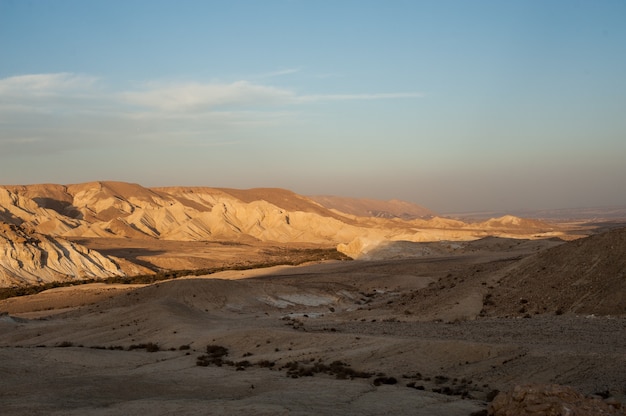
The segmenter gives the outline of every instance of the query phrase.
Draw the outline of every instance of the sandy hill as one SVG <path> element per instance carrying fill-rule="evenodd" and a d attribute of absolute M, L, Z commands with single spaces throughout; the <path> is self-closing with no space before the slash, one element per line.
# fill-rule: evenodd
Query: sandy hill
<path fill-rule="evenodd" d="M 557 228 L 555 226 L 544 221 L 537 220 L 533 219 L 521 218 L 510 215 L 506 215 L 496 218 L 492 218 L 480 223 L 476 224 L 477 228 L 486 229 L 507 229 L 512 230 L 516 229 L 525 230 L 533 229 L 538 230 L 553 230 Z"/>
<path fill-rule="evenodd" d="M 9 186 L 0 187 L 0 219 L 48 234 L 72 237 L 104 237 L 153 238 L 190 241 L 199 240 L 232 239 L 242 235 L 248 235 L 260 240 L 284 241 L 333 242 L 336 235 L 344 233 L 351 237 L 359 233 L 357 224 L 320 206 L 312 201 L 286 190 L 271 189 L 238 190 L 210 188 L 186 188 L 180 187 L 147 189 L 136 184 L 113 182 L 94 182 L 69 186 L 57 185 Z"/>
<path fill-rule="evenodd" d="M 364 217 L 327 208 L 314 200 L 283 189 L 263 188 L 242 190 L 223 188 L 195 187 L 146 188 L 138 184 L 119 182 L 91 182 L 82 184 L 66 185 L 47 184 L 22 186 L 0 186 L 0 221 L 19 226 L 26 230 L 53 237 L 85 241 L 96 239 L 128 239 L 136 241 L 232 242 L 286 244 L 305 244 L 336 248 L 352 258 L 359 258 L 386 241 L 406 241 L 419 242 L 449 240 L 466 241 L 493 235 L 521 238 L 542 238 L 562 235 L 561 230 L 545 223 L 508 216 L 476 224 L 436 217 L 407 221 L 399 217 L 430 215 L 430 211 L 401 201 L 341 200 L 346 211 L 367 213 Z M 194 268 L 193 263 L 187 262 L 181 255 L 177 267 L 173 255 L 168 262 L 172 267 Z M 147 248 L 144 242 L 134 248 Z"/>
<path fill-rule="evenodd" d="M 148 189 L 136 184 L 116 182 L 93 182 L 74 185 L 37 185 L 0 187 L 0 220 L 51 235 L 69 237 L 99 237 L 152 238 L 189 241 L 231 239 L 246 236 L 262 241 L 323 243 L 330 244 L 348 243 L 359 237 L 379 242 L 386 239 L 416 241 L 430 241 L 438 239 L 474 239 L 485 235 L 478 227 L 488 229 L 490 234 L 504 229 L 523 233 L 552 232 L 556 228 L 509 216 L 476 226 L 457 221 L 440 219 L 405 221 L 394 219 L 348 216 L 322 206 L 313 200 L 282 189 L 264 188 L 244 190 L 198 187 L 176 187 Z M 382 203 L 380 209 L 394 208 L 397 215 L 425 213 L 411 204 L 391 201 Z M 429 228 L 429 232 L 418 232 L 420 227 Z M 454 230 L 447 238 L 446 230 Z M 432 228 L 442 232 L 433 233 Z"/>
<path fill-rule="evenodd" d="M 125 274 L 114 260 L 82 246 L 65 240 L 26 231 L 18 226 L 0 222 L 0 287 L 18 285 L 26 283 L 45 283 L 55 281 L 63 281 L 87 278 L 100 278 L 123 275 Z"/>
<path fill-rule="evenodd" d="M 626 314 L 626 227 L 566 243 L 542 252 L 521 261 L 502 277 L 491 293 L 488 308 L 490 313 L 520 315 L 542 313 L 564 313 L 571 312 L 579 314 Z"/>
<path fill-rule="evenodd" d="M 408 220 L 419 218 L 429 218 L 436 215 L 433 211 L 416 204 L 404 201 L 394 199 L 387 201 L 363 198 L 352 198 L 335 196 L 321 195 L 319 196 L 310 196 L 309 198 L 317 202 L 324 207 L 360 217 L 397 218 Z"/>

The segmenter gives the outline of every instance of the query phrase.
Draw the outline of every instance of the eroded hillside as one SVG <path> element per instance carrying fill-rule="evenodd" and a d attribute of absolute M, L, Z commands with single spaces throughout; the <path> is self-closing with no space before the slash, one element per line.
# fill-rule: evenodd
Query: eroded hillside
<path fill-rule="evenodd" d="M 70 276 L 82 278 L 103 278 L 124 275 L 125 273 L 114 259 L 102 255 L 81 245 L 62 239 L 31 232 L 27 232 L 19 226 L 0 223 L 0 286 L 9 286 L 25 284 L 42 283 L 67 280 Z M 139 268 L 131 268 L 130 272 L 138 272 Z"/>
<path fill-rule="evenodd" d="M 246 190 L 200 187 L 145 188 L 137 184 L 118 182 L 93 182 L 66 186 L 54 184 L 0 187 L 0 222 L 19 227 L 23 232 L 86 244 L 88 248 L 114 253 L 140 266 L 147 266 L 153 269 L 194 269 L 206 267 L 206 258 L 219 251 L 208 252 L 193 246 L 190 251 L 204 253 L 198 257 L 176 249 L 176 245 L 161 244 L 168 252 L 150 247 L 157 241 L 222 244 L 245 244 L 250 247 L 262 245 L 334 248 L 353 258 L 365 258 L 374 250 L 390 241 L 427 242 L 432 241 L 468 241 L 492 235 L 519 238 L 563 237 L 565 232 L 552 224 L 508 216 L 479 223 L 470 223 L 439 217 L 405 220 L 375 214 L 385 206 L 408 212 L 410 204 L 392 201 L 386 205 L 374 204 L 369 210 L 373 216 L 357 216 L 326 207 L 308 198 L 283 189 L 263 188 Z M 21 276 L 16 267 L 11 268 L 12 282 L 37 282 L 41 280 L 24 265 Z M 79 262 L 76 269 L 66 268 L 64 273 L 75 276 L 92 275 L 93 271 Z M 32 263 L 31 257 L 20 258 L 21 254 L 12 251 L 11 255 L 24 264 Z M 2 249 L 8 253 L 11 241 L 7 236 Z M 366 201 L 361 201 L 360 210 L 368 212 Z M 123 250 L 115 250 L 119 246 L 129 247 L 126 257 Z M 145 256 L 132 256 L 142 249 Z M 68 258 L 62 262 L 76 263 Z M 190 246 L 181 244 L 179 248 Z"/>

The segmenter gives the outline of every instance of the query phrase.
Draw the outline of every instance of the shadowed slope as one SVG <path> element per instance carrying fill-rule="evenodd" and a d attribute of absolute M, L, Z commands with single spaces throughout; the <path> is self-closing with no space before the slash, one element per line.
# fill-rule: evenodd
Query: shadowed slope
<path fill-rule="evenodd" d="M 489 313 L 519 315 L 541 313 L 566 313 L 611 315 L 626 313 L 626 228 L 621 228 L 563 244 L 532 256 L 519 262 L 512 271 L 502 278 L 497 288 L 492 291 L 492 297 L 488 309 Z"/>

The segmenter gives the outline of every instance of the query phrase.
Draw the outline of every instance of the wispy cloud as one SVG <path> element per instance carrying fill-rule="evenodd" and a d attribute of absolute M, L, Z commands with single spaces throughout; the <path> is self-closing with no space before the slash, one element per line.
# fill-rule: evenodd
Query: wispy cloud
<path fill-rule="evenodd" d="M 245 81 L 239 81 L 229 84 L 210 83 L 206 84 L 198 83 L 173 84 L 169 85 L 151 85 L 141 91 L 124 92 L 120 94 L 121 99 L 131 104 L 163 111 L 191 111 L 235 107 L 282 104 L 295 100 L 295 95 L 291 91 L 270 86 L 255 84 Z"/>
<path fill-rule="evenodd" d="M 287 106 L 314 102 L 403 99 L 424 97 L 422 93 L 412 92 L 338 94 L 298 94 L 295 90 L 242 80 L 230 83 L 202 83 L 198 82 L 178 83 L 148 83 L 137 89 L 117 92 L 96 88 L 99 78 L 71 73 L 53 73 L 21 75 L 0 79 L 0 111 L 26 111 L 55 106 L 84 111 L 86 107 L 107 107 L 118 112 L 123 108 L 127 111 L 157 111 L 163 113 L 222 111 L 246 111 L 250 108 L 274 110 L 276 106 Z M 300 69 L 284 69 L 266 75 L 275 76 L 297 72 Z"/>
<path fill-rule="evenodd" d="M 342 101 L 382 100 L 418 98 L 423 94 L 413 92 L 346 94 L 302 94 L 293 89 L 274 86 L 267 82 L 243 80 L 229 83 L 207 82 L 154 82 L 123 90 L 112 90 L 95 77 L 70 73 L 22 75 L 0 79 L 0 158 L 16 154 L 42 154 L 80 148 L 108 147 L 115 143 L 127 143 L 131 140 L 140 141 L 167 141 L 174 137 L 179 141 L 186 140 L 190 143 L 224 143 L 223 137 L 255 137 L 265 130 L 297 124 L 306 119 L 307 104 Z M 297 68 L 275 71 L 276 75 L 296 72 Z"/>
<path fill-rule="evenodd" d="M 22 97 L 29 96 L 42 96 L 65 93 L 69 91 L 78 91 L 90 88 L 97 82 L 97 78 L 93 77 L 68 73 L 54 73 L 50 74 L 33 74 L 16 76 L 0 79 L 0 97 L 5 96 L 18 96 Z"/>
<path fill-rule="evenodd" d="M 270 72 L 261 75 L 255 78 L 270 78 L 277 77 L 294 74 L 300 72 L 302 68 L 289 68 L 287 69 L 283 69 Z"/>
<path fill-rule="evenodd" d="M 231 83 L 210 83 L 206 84 L 194 83 L 159 85 L 149 85 L 141 90 L 121 93 L 120 97 L 126 102 L 146 108 L 153 108 L 161 111 L 178 112 L 216 110 L 225 108 L 244 107 L 270 107 L 278 105 L 290 105 L 314 102 L 335 101 L 382 100 L 416 98 L 424 97 L 422 93 L 414 92 L 392 93 L 340 94 L 325 94 L 299 95 L 294 91 L 287 89 L 253 83 L 246 81 L 238 81 Z"/>
<path fill-rule="evenodd" d="M 420 98 L 424 97 L 424 93 L 410 92 L 408 93 L 384 93 L 362 94 L 332 94 L 310 95 L 305 95 L 298 97 L 298 101 L 303 102 L 335 101 L 343 101 L 374 100 L 396 99 L 415 98 Z"/>

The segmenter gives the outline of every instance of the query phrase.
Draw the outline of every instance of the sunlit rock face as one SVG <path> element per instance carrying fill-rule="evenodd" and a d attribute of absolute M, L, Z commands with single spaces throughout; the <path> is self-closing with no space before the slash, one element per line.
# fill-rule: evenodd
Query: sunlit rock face
<path fill-rule="evenodd" d="M 47 236 L 32 232 L 27 232 L 21 227 L 0 222 L 0 287 L 24 284 L 43 283 L 57 281 L 77 280 L 87 278 L 104 278 L 123 274 L 116 263 L 111 259 L 97 252 L 63 239 Z"/>

